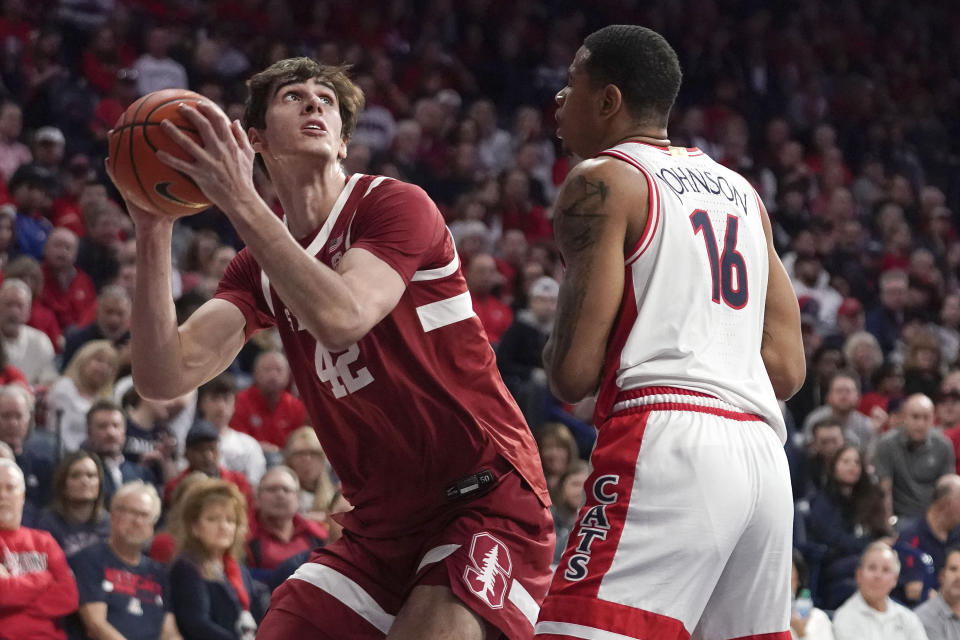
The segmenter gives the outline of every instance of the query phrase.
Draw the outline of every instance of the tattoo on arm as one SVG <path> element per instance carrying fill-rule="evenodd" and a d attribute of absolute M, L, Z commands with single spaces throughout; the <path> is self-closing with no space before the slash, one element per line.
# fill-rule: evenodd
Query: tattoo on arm
<path fill-rule="evenodd" d="M 573 336 L 581 316 L 588 282 L 593 269 L 593 257 L 589 250 L 597 242 L 607 221 L 604 209 L 609 193 L 609 186 L 601 180 L 591 181 L 583 176 L 577 176 L 564 190 L 556 209 L 553 225 L 556 242 L 568 266 L 567 274 L 559 295 L 555 328 L 544 354 L 545 359 L 549 362 L 562 362 L 566 357 L 572 345 Z"/>

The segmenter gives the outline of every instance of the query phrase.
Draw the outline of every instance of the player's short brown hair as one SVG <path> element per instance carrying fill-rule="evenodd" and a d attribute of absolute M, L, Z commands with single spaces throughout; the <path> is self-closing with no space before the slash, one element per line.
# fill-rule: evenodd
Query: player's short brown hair
<path fill-rule="evenodd" d="M 352 135 L 365 102 L 363 91 L 349 79 L 348 72 L 351 65 L 326 65 L 307 57 L 298 57 L 278 61 L 262 71 L 252 76 L 247 82 L 249 93 L 245 106 L 243 117 L 243 124 L 245 129 L 252 127 L 259 129 L 266 129 L 265 116 L 269 102 L 281 87 L 290 84 L 315 79 L 330 86 L 336 94 L 342 123 L 342 136 L 348 141 Z"/>

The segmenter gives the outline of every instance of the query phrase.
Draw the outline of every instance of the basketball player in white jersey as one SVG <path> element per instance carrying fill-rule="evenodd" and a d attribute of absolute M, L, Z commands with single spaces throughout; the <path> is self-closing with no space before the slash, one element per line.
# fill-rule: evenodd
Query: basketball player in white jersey
<path fill-rule="evenodd" d="M 805 372 L 797 299 L 773 246 L 767 212 L 748 181 L 695 149 L 671 147 L 665 126 L 682 77 L 676 55 L 661 35 L 637 26 L 609 26 L 588 36 L 570 67 L 568 85 L 557 95 L 559 136 L 582 159 L 565 180 L 554 211 L 554 232 L 566 265 L 555 328 L 543 356 L 553 391 L 570 403 L 596 392 L 598 437 L 584 504 L 535 626 L 538 638 L 789 640 L 792 498 L 784 450 L 785 428 L 777 400 L 791 396 L 801 386 Z"/>

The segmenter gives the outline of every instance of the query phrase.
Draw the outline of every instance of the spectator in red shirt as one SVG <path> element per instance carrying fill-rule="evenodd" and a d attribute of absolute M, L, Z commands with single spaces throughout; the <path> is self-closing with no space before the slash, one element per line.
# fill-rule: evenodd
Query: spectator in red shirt
<path fill-rule="evenodd" d="M 247 543 L 247 564 L 253 570 L 272 570 L 292 556 L 323 544 L 327 537 L 327 531 L 322 525 L 299 514 L 299 484 L 296 473 L 288 467 L 282 465 L 271 468 L 263 477 L 257 491 L 256 527 L 252 531 Z"/>
<path fill-rule="evenodd" d="M 75 266 L 77 256 L 78 242 L 76 235 L 67 229 L 57 228 L 50 232 L 44 251 L 43 271 L 44 283 L 41 301 L 54 312 L 61 329 L 65 331 L 72 326 L 82 327 L 92 322 L 96 312 L 96 295 L 93 283 L 89 276 Z"/>
<path fill-rule="evenodd" d="M 503 278 L 497 269 L 494 258 L 487 254 L 478 254 L 471 259 L 466 275 L 467 284 L 470 292 L 474 311 L 481 321 L 487 334 L 489 341 L 494 345 L 498 344 L 503 334 L 513 321 L 513 314 L 510 308 L 494 294 L 494 290 L 503 284 Z"/>
<path fill-rule="evenodd" d="M 78 606 L 78 592 L 76 583 L 63 552 L 49 533 L 21 526 L 25 497 L 25 483 L 23 473 L 15 463 L 7 459 L 0 459 L 0 547 L 4 551 L 0 557 L 0 618 L 3 624 L 3 636 L 12 638 L 67 639 L 59 619 L 76 610 Z"/>
<path fill-rule="evenodd" d="M 285 356 L 281 352 L 267 351 L 257 356 L 253 368 L 253 384 L 237 394 L 234 414 L 230 422 L 231 428 L 252 436 L 258 441 L 265 452 L 277 452 L 283 447 L 289 434 L 306 422 L 306 412 L 303 402 L 287 391 L 290 383 L 290 368 Z"/>
<path fill-rule="evenodd" d="M 515 169 L 507 172 L 503 179 L 503 194 L 502 201 L 503 205 L 502 222 L 504 230 L 513 229 L 521 229 L 529 242 L 552 239 L 552 227 L 545 208 L 532 202 L 530 191 L 530 179 L 525 172 L 519 169 Z"/>

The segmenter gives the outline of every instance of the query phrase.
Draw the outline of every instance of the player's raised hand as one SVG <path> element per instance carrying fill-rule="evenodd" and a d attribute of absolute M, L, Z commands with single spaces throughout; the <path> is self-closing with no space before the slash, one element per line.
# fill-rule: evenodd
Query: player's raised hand
<path fill-rule="evenodd" d="M 193 160 L 181 160 L 161 150 L 156 156 L 167 165 L 190 176 L 211 202 L 227 214 L 236 211 L 244 200 L 258 197 L 253 180 L 254 151 L 239 121 L 230 122 L 225 113 L 211 101 L 205 100 L 196 104 L 196 108 L 181 104 L 178 109 L 181 115 L 197 128 L 203 145 L 196 142 L 167 120 L 161 124 L 163 131 Z"/>

